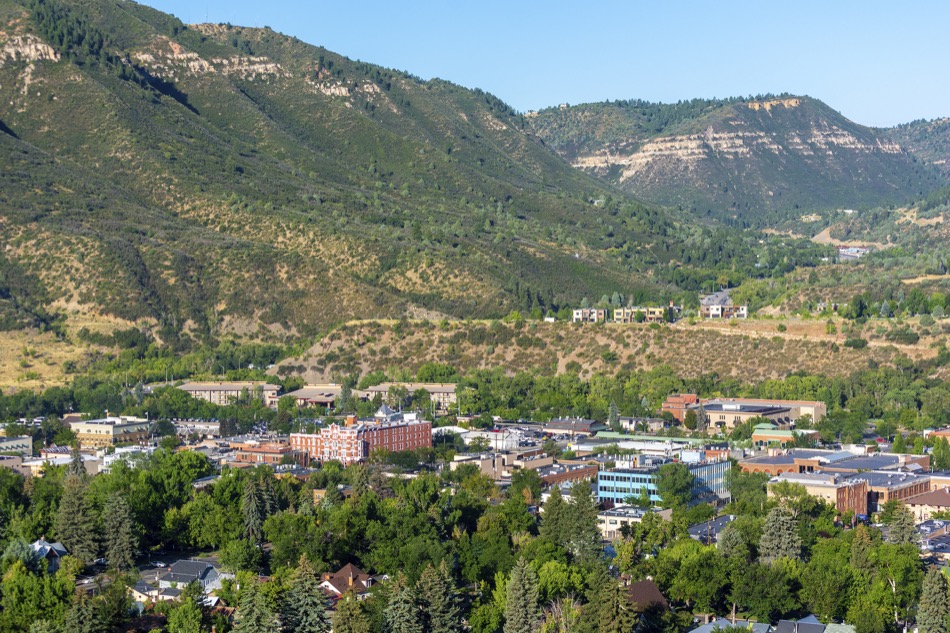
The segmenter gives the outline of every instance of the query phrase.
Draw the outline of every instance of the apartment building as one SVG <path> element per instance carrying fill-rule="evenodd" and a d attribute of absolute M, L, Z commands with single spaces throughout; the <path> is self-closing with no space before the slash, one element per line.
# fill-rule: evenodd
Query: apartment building
<path fill-rule="evenodd" d="M 410 396 L 421 389 L 429 394 L 430 401 L 435 404 L 437 411 L 442 412 L 447 412 L 454 409 L 457 403 L 456 388 L 455 383 L 431 383 L 409 382 L 385 382 L 353 393 L 358 397 L 365 400 L 371 400 L 378 394 L 385 400 L 392 388 L 403 388 Z"/>
<path fill-rule="evenodd" d="M 204 382 L 187 382 L 177 387 L 196 398 L 208 401 L 217 405 L 228 405 L 243 396 L 260 399 L 263 403 L 269 406 L 275 406 L 281 387 L 261 381 L 208 381 Z"/>
<path fill-rule="evenodd" d="M 868 482 L 863 479 L 852 479 L 838 473 L 784 473 L 769 480 L 767 488 L 769 497 L 774 496 L 774 489 L 777 484 L 784 482 L 803 486 L 809 495 L 823 500 L 836 508 L 838 512 L 844 513 L 852 510 L 856 515 L 868 515 Z"/>

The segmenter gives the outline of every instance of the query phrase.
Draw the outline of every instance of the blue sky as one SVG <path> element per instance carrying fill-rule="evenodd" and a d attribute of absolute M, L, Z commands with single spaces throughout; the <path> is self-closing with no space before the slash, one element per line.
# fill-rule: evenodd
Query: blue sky
<path fill-rule="evenodd" d="M 521 111 L 564 103 L 636 98 L 665 102 L 691 98 L 789 92 L 817 97 L 855 121 L 866 125 L 887 126 L 916 119 L 950 116 L 950 48 L 947 44 L 950 2 L 809 1 L 775 2 L 629 0 L 625 2 L 452 0 L 408 2 L 351 1 L 145 0 L 146 4 L 175 15 L 188 23 L 210 21 L 271 28 L 355 59 L 407 71 L 424 78 L 438 77 L 491 92 Z"/>

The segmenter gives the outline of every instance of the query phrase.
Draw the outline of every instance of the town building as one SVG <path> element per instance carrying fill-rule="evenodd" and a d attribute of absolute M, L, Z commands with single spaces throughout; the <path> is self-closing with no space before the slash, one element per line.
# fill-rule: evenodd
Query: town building
<path fill-rule="evenodd" d="M 93 450 L 120 443 L 133 443 L 144 442 L 149 438 L 150 422 L 146 419 L 122 416 L 120 417 L 108 417 L 101 419 L 70 422 L 69 426 L 76 436 L 82 450 Z"/>
<path fill-rule="evenodd" d="M 391 382 L 385 382 L 354 393 L 363 400 L 371 400 L 378 395 L 385 401 L 393 388 L 406 391 L 407 398 L 403 405 L 408 404 L 408 400 L 419 390 L 426 391 L 437 412 L 445 413 L 454 409 L 457 404 L 456 385 L 452 383 Z"/>
<path fill-rule="evenodd" d="M 220 437 L 221 433 L 221 423 L 216 421 L 196 420 L 175 420 L 173 424 L 177 436 L 181 438 L 186 438 L 194 436 L 202 438 L 213 438 Z"/>
<path fill-rule="evenodd" d="M 261 443 L 253 442 L 232 443 L 231 447 L 235 450 L 235 462 L 239 465 L 247 464 L 275 466 L 291 462 L 309 461 L 309 455 L 304 451 L 295 449 L 290 444 L 271 442 Z"/>
<path fill-rule="evenodd" d="M 868 485 L 866 479 L 851 479 L 841 473 L 822 473 L 784 473 L 770 479 L 767 488 L 769 497 L 774 496 L 774 489 L 776 485 L 783 482 L 803 486 L 805 490 L 810 496 L 821 499 L 836 508 L 837 512 L 844 513 L 851 511 L 858 515 L 866 516 L 868 512 Z"/>
<path fill-rule="evenodd" d="M 786 400 L 753 398 L 716 398 L 718 399 L 702 400 L 703 405 L 708 402 L 729 403 L 757 406 L 779 407 L 789 409 L 789 422 L 795 422 L 808 415 L 815 422 L 819 421 L 827 415 L 827 403 L 820 401 Z"/>
<path fill-rule="evenodd" d="M 851 480 L 866 482 L 868 489 L 868 512 L 875 512 L 880 511 L 885 503 L 892 500 L 905 502 L 911 498 L 930 491 L 932 487 L 931 477 L 925 473 L 912 473 L 896 471 L 860 471 L 847 476 Z"/>
<path fill-rule="evenodd" d="M 343 385 L 332 383 L 320 384 L 307 385 L 297 390 L 288 393 L 281 397 L 289 398 L 293 398 L 298 408 L 306 408 L 315 407 L 323 409 L 331 409 L 335 407 L 336 401 L 339 397 L 343 389 Z"/>
<path fill-rule="evenodd" d="M 684 419 L 686 411 L 691 407 L 699 404 L 699 398 L 697 394 L 674 394 L 667 397 L 661 406 L 661 412 L 667 412 L 671 414 L 675 420 L 682 423 Z"/>
<path fill-rule="evenodd" d="M 652 307 L 644 307 L 640 306 L 621 308 L 615 308 L 613 311 L 613 322 L 626 324 L 633 323 L 657 323 L 672 322 L 681 311 L 680 307 L 674 306 L 672 303 L 668 306 Z"/>
<path fill-rule="evenodd" d="M 773 421 L 780 425 L 786 425 L 791 422 L 790 409 L 784 406 L 763 404 L 748 404 L 732 401 L 711 400 L 695 407 L 698 417 L 702 418 L 705 422 L 704 426 L 708 428 L 716 428 L 723 431 L 730 431 L 754 418 L 762 418 Z"/>
<path fill-rule="evenodd" d="M 852 473 L 863 471 L 929 471 L 929 455 L 883 454 L 860 455 L 847 451 L 839 451 L 815 449 L 798 449 L 780 450 L 774 449 L 766 455 L 749 458 L 739 462 L 743 472 L 763 472 L 773 476 L 785 473 L 801 473 L 821 471 Z"/>
<path fill-rule="evenodd" d="M 720 291 L 713 294 L 701 297 L 700 302 L 700 316 L 705 319 L 721 319 L 744 318 L 748 317 L 748 305 L 735 305 L 729 295 L 729 291 Z"/>
<path fill-rule="evenodd" d="M 753 445 L 759 448 L 773 446 L 788 447 L 803 438 L 812 445 L 816 444 L 820 435 L 818 430 L 799 430 L 779 429 L 768 423 L 763 423 L 755 426 L 751 438 Z"/>
<path fill-rule="evenodd" d="M 258 400 L 269 406 L 275 406 L 281 387 L 261 381 L 207 381 L 203 382 L 187 382 L 177 387 L 196 398 L 218 405 L 228 405 L 242 397 L 253 398 Z"/>
<path fill-rule="evenodd" d="M 596 478 L 599 469 L 596 464 L 570 464 L 558 463 L 536 469 L 543 485 L 558 485 L 567 482 L 571 482 L 583 480 L 588 480 Z"/>
<path fill-rule="evenodd" d="M 641 522 L 643 518 L 653 508 L 642 508 L 625 504 L 621 504 L 609 509 L 600 511 L 597 516 L 598 523 L 598 527 L 604 540 L 612 541 L 621 538 L 623 526 Z"/>
<path fill-rule="evenodd" d="M 950 511 L 950 489 L 944 488 L 942 489 L 926 492 L 906 499 L 905 504 L 913 513 L 918 522 L 926 521 L 932 519 L 934 514 L 941 512 L 945 512 Z"/>
<path fill-rule="evenodd" d="M 457 454 L 450 466 L 450 470 L 456 470 L 464 464 L 473 464 L 478 466 L 480 473 L 498 481 L 509 479 L 515 470 L 536 470 L 554 465 L 554 458 L 545 454 L 541 448 L 533 448 L 520 451 L 478 454 Z"/>
<path fill-rule="evenodd" d="M 354 416 L 349 416 L 344 424 L 332 424 L 313 434 L 297 433 L 290 435 L 290 446 L 295 450 L 307 453 L 311 459 L 322 462 L 336 460 L 346 465 L 365 461 L 373 451 L 378 449 L 393 452 L 432 447 L 432 426 L 430 421 L 419 420 L 415 414 L 394 414 L 381 409 L 376 418 L 359 420 Z"/>
<path fill-rule="evenodd" d="M 598 472 L 597 489 L 599 502 L 611 505 L 623 503 L 629 498 L 639 499 L 645 493 L 653 504 L 662 504 L 657 487 L 658 476 L 661 465 L 657 459 L 652 465 L 638 468 L 606 470 Z M 729 502 L 730 496 L 726 481 L 726 474 L 730 468 L 730 462 L 725 460 L 710 462 L 703 462 L 685 465 L 694 477 L 693 487 L 691 493 L 691 503 L 710 503 L 719 506 Z"/>
<path fill-rule="evenodd" d="M 24 456 L 31 456 L 33 452 L 33 438 L 27 434 L 27 436 L 9 437 L 0 438 L 0 453 L 18 453 Z"/>
<path fill-rule="evenodd" d="M 603 309 L 590 309 L 582 308 L 573 310 L 572 319 L 573 323 L 596 323 L 605 322 L 607 319 L 607 310 Z"/>
<path fill-rule="evenodd" d="M 715 517 L 705 522 L 692 525 L 687 528 L 690 537 L 701 542 L 705 545 L 713 545 L 717 543 L 720 532 L 735 519 L 735 515 L 722 515 L 724 516 Z"/>
<path fill-rule="evenodd" d="M 572 438 L 579 435 L 589 436 L 602 431 L 606 431 L 608 427 L 605 423 L 593 420 L 580 418 L 556 418 L 543 424 L 542 429 L 545 433 L 552 434 L 567 434 Z"/>

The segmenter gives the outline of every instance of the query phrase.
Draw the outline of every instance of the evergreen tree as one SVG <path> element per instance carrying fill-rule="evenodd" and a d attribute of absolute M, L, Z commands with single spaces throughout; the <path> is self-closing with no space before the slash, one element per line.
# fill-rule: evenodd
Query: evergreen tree
<path fill-rule="evenodd" d="M 88 474 L 85 468 L 78 441 L 73 444 L 71 448 L 71 460 L 67 466 L 66 472 L 67 476 L 72 475 L 82 478 L 86 478 Z"/>
<path fill-rule="evenodd" d="M 590 560 L 596 557 L 600 550 L 601 534 L 598 525 L 596 502 L 592 495 L 591 486 L 587 480 L 575 481 L 571 488 L 571 498 L 568 506 L 569 512 L 564 534 L 567 548 L 575 558 L 582 560 Z"/>
<path fill-rule="evenodd" d="M 761 561 L 769 564 L 782 558 L 799 559 L 801 554 L 802 541 L 798 533 L 795 521 L 790 513 L 782 507 L 776 507 L 771 510 L 767 517 L 764 525 L 763 532 L 759 545 L 759 553 Z"/>
<path fill-rule="evenodd" d="M 253 580 L 243 588 L 238 608 L 235 615 L 235 633 L 278 633 L 281 629 L 279 617 L 274 612 L 269 603 L 267 598 Z"/>
<path fill-rule="evenodd" d="M 121 493 L 116 492 L 109 497 L 103 510 L 102 519 L 106 541 L 105 546 L 105 555 L 111 568 L 124 572 L 129 571 L 135 567 L 134 562 L 137 546 L 130 507 Z"/>
<path fill-rule="evenodd" d="M 282 618 L 285 629 L 288 633 L 296 632 L 305 633 L 328 633 L 331 629 L 331 624 L 327 600 L 320 588 L 321 579 L 306 557 L 302 555 L 297 569 L 285 597 Z"/>
<path fill-rule="evenodd" d="M 524 557 L 520 557 L 511 572 L 507 587 L 504 633 L 532 633 L 537 629 L 541 614 L 539 603 L 538 577 L 535 571 Z"/>
<path fill-rule="evenodd" d="M 917 621 L 919 633 L 947 633 L 947 620 L 950 615 L 950 597 L 948 597 L 948 584 L 944 575 L 937 567 L 931 567 L 925 576 L 918 610 Z"/>
<path fill-rule="evenodd" d="M 867 528 L 860 523 L 854 531 L 853 536 L 850 553 L 850 565 L 856 570 L 868 573 L 873 569 L 873 563 L 871 560 L 871 554 L 873 547 L 871 539 Z"/>
<path fill-rule="evenodd" d="M 564 546 L 566 526 L 569 519 L 569 510 L 558 485 L 554 485 L 549 497 L 543 508 L 541 519 L 540 532 L 541 536 L 549 539 L 554 543 L 560 546 Z"/>
<path fill-rule="evenodd" d="M 66 548 L 70 554 L 87 564 L 92 564 L 97 557 L 98 548 L 95 538 L 96 531 L 91 505 L 86 494 L 86 485 L 82 479 L 74 475 L 69 475 L 66 479 L 61 500 L 55 516 L 54 527 L 56 537 Z"/>
<path fill-rule="evenodd" d="M 428 565 L 417 582 L 416 591 L 420 599 L 423 612 L 423 628 L 428 633 L 454 633 L 462 631 L 462 611 L 458 591 L 444 558 L 438 568 Z"/>
<path fill-rule="evenodd" d="M 716 544 L 718 550 L 723 557 L 728 559 L 745 560 L 749 559 L 749 548 L 741 532 L 734 525 L 728 524 L 719 533 Z"/>
<path fill-rule="evenodd" d="M 168 633 L 201 633 L 202 617 L 202 611 L 191 597 L 188 597 L 171 611 L 168 615 L 167 625 Z"/>
<path fill-rule="evenodd" d="M 385 633 L 421 633 L 423 629 L 421 615 L 417 606 L 415 596 L 405 577 L 401 574 L 392 587 L 385 614 Z"/>
<path fill-rule="evenodd" d="M 72 608 L 67 612 L 64 623 L 64 630 L 70 633 L 106 633 L 108 626 L 101 614 L 91 599 L 84 596 L 80 596 Z"/>
<path fill-rule="evenodd" d="M 244 522 L 244 534 L 247 539 L 252 542 L 259 545 L 262 541 L 263 535 L 264 511 L 262 507 L 261 498 L 258 488 L 258 480 L 251 478 L 246 481 L 243 493 L 241 499 L 241 511 Z"/>
<path fill-rule="evenodd" d="M 370 621 L 362 606 L 355 595 L 351 592 L 347 592 L 340 600 L 337 605 L 337 609 L 333 619 L 333 633 L 370 633 Z"/>
<path fill-rule="evenodd" d="M 634 633 L 637 627 L 638 619 L 637 615 L 627 596 L 626 590 L 611 578 L 602 593 L 604 601 L 599 610 L 598 633 Z"/>
<path fill-rule="evenodd" d="M 611 431 L 617 432 L 621 432 L 620 419 L 619 421 L 620 414 L 618 405 L 613 401 L 611 401 L 608 410 L 608 424 Z"/>
<path fill-rule="evenodd" d="M 916 523 L 912 511 L 905 505 L 901 503 L 894 509 L 892 517 L 888 526 L 886 541 L 892 544 L 910 544 L 917 545 L 919 542 L 919 534 L 916 528 Z"/>
<path fill-rule="evenodd" d="M 902 454 L 907 452 L 907 448 L 906 441 L 903 435 L 899 431 L 895 436 L 895 438 L 892 444 L 892 453 Z"/>

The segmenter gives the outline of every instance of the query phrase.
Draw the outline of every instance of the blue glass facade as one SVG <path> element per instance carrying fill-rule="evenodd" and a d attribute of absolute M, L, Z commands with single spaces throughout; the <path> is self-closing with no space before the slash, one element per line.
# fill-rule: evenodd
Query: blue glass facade
<path fill-rule="evenodd" d="M 620 469 L 598 472 L 598 501 L 616 504 L 623 503 L 629 496 L 639 498 L 645 488 L 653 504 L 661 501 L 656 488 L 659 466 L 648 468 Z M 720 461 L 707 463 L 685 464 L 695 477 L 692 498 L 693 503 L 714 503 L 718 505 L 728 502 L 729 494 L 726 482 L 726 474 L 730 468 L 730 461 Z"/>

